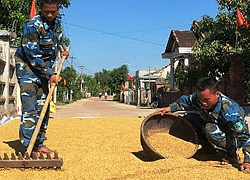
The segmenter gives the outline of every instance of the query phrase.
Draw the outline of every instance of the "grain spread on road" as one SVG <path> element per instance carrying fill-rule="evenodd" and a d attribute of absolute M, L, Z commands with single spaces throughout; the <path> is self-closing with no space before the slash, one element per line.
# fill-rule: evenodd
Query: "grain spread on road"
<path fill-rule="evenodd" d="M 184 179 L 190 179 L 194 180 L 207 179 L 211 180 L 222 179 L 236 179 L 249 180 L 250 174 L 239 171 L 233 165 L 219 166 L 220 162 L 213 159 L 205 154 L 201 154 L 200 157 L 188 159 L 184 158 L 168 158 L 155 161 L 149 161 L 142 148 L 140 141 L 140 127 L 143 119 L 139 118 L 132 118 L 119 117 L 115 118 L 51 118 L 47 134 L 47 140 L 45 143 L 48 147 L 57 150 L 64 163 L 61 170 L 45 169 L 20 169 L 16 168 L 12 169 L 8 168 L 4 169 L 0 169 L 0 175 L 1 179 L 15 180 L 19 179 L 26 180 L 34 179 L 35 180 L 66 180 L 76 180 L 80 179 L 89 180 L 136 180 L 169 179 L 173 180 Z M 20 142 L 18 136 L 18 132 L 20 120 L 14 120 L 0 127 L 0 153 L 1 157 L 5 153 L 9 154 L 19 150 L 20 146 Z"/>

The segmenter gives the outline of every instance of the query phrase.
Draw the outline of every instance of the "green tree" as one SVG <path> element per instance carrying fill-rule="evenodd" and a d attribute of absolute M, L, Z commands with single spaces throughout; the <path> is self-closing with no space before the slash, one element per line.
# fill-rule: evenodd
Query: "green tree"
<path fill-rule="evenodd" d="M 87 92 L 91 93 L 92 96 L 98 96 L 98 94 L 101 90 L 100 87 L 99 87 L 97 82 L 96 79 L 91 76 L 87 75 L 83 75 L 84 83 L 84 88 L 85 88 Z"/>
<path fill-rule="evenodd" d="M 102 92 L 107 91 L 109 91 L 110 90 L 109 83 L 111 76 L 111 72 L 108 70 L 104 69 L 103 68 L 101 72 L 94 73 L 96 74 L 94 76 L 99 85 L 100 85 L 100 89 L 102 89 Z"/>
<path fill-rule="evenodd" d="M 0 15 L 0 29 L 4 29 L 9 31 L 16 32 L 18 37 L 19 36 L 21 35 L 22 27 L 23 23 L 29 18 L 29 14 L 30 6 L 31 1 L 16 0 L 14 1 L 4 0 L 0 0 L 0 10 L 1 8 Z"/>
<path fill-rule="evenodd" d="M 128 69 L 127 65 L 122 65 L 121 67 L 112 69 L 113 70 L 106 70 L 104 69 L 100 72 L 95 73 L 95 77 L 90 76 L 85 74 L 79 75 L 77 75 L 77 71 L 70 67 L 66 67 L 61 73 L 60 76 L 61 74 L 63 80 L 59 83 L 57 92 L 58 100 L 64 102 L 65 100 L 65 95 L 67 91 L 69 95 L 71 90 L 73 91 L 73 100 L 77 100 L 82 98 L 83 96 L 80 90 L 81 79 L 82 81 L 83 79 L 83 88 L 87 91 L 85 92 L 91 93 L 92 96 L 98 96 L 98 92 L 110 91 L 118 96 L 114 98 L 116 99 L 120 95 L 121 85 L 123 83 L 126 81 L 126 74 L 128 73 Z M 63 84 L 66 79 L 66 85 Z"/>
<path fill-rule="evenodd" d="M 250 0 L 217 0 L 218 4 L 218 13 L 214 19 L 211 17 L 206 15 L 202 16 L 202 20 L 198 22 L 198 26 L 194 23 L 191 29 L 192 29 L 199 38 L 199 39 L 193 48 L 193 58 L 197 61 L 195 66 L 187 68 L 185 70 L 187 74 L 184 74 L 183 77 L 188 78 L 191 82 L 190 76 L 196 76 L 191 78 L 197 78 L 202 75 L 212 75 L 220 77 L 224 74 L 229 73 L 230 64 L 230 60 L 231 56 L 236 54 L 244 57 L 245 72 L 249 72 L 250 68 L 250 33 L 249 29 L 242 27 L 237 26 L 236 21 L 237 20 L 236 9 L 239 8 L 248 22 L 250 22 Z M 246 82 L 249 82 L 250 74 L 246 73 L 244 78 Z M 205 35 L 205 38 L 202 37 L 202 34 Z M 198 66 L 198 69 L 195 69 L 196 65 Z"/>
<path fill-rule="evenodd" d="M 229 56 L 235 48 L 234 48 L 236 37 L 236 27 L 235 23 L 236 19 L 232 17 L 231 13 L 227 11 L 220 11 L 217 15 L 215 20 L 212 20 L 212 18 L 207 16 L 203 16 L 201 21 L 199 22 L 199 26 L 193 26 L 193 31 L 197 33 L 197 34 L 201 33 L 206 34 L 206 38 L 200 38 L 197 42 L 193 48 L 194 52 L 193 56 L 199 63 L 203 65 L 199 67 L 201 72 L 208 75 L 208 74 L 216 76 L 220 76 L 220 74 L 224 74 L 229 72 L 230 63 Z"/>
<path fill-rule="evenodd" d="M 128 72 L 128 66 L 126 65 L 122 65 L 121 67 L 113 69 L 110 73 L 110 77 L 109 86 L 112 92 L 116 94 L 115 100 L 116 99 L 117 101 L 119 94 L 120 96 L 121 88 L 121 84 L 125 82 L 126 80 L 126 75 Z"/>
<path fill-rule="evenodd" d="M 79 78 L 77 74 L 76 70 L 70 67 L 66 67 L 61 73 L 60 75 L 61 75 L 63 80 L 59 83 L 58 88 L 58 100 L 60 101 L 64 101 L 65 99 L 65 93 L 68 92 L 69 96 L 72 93 L 73 102 L 75 100 L 81 99 L 82 95 L 81 91 L 79 91 L 79 81 L 76 81 L 80 79 Z M 66 80 L 66 85 L 64 85 L 64 80 Z"/>
<path fill-rule="evenodd" d="M 17 38 L 15 42 L 17 43 L 20 41 L 20 37 L 22 33 L 23 23 L 24 25 L 25 21 L 29 20 L 29 16 L 31 4 L 32 0 L 0 0 L 0 10 L 1 8 L 0 15 L 0 29 L 8 30 L 9 31 L 16 32 L 17 36 Z M 62 5 L 62 9 L 63 7 L 68 8 L 70 5 L 70 0 L 63 0 L 61 1 Z M 39 0 L 36 2 L 38 3 L 40 1 Z"/>

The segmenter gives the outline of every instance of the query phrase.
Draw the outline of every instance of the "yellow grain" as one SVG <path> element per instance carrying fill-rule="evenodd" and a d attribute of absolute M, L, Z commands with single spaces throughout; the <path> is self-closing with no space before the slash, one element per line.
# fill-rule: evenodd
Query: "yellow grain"
<path fill-rule="evenodd" d="M 173 180 L 182 179 L 188 179 L 197 180 L 204 179 L 208 180 L 227 179 L 234 179 L 249 180 L 250 175 L 239 171 L 231 165 L 218 167 L 219 161 L 209 160 L 203 161 L 204 157 L 200 159 L 193 158 L 189 159 L 181 158 L 177 159 L 171 158 L 154 161 L 148 161 L 147 157 L 143 151 L 140 142 L 140 127 L 143 119 L 137 118 L 122 118 L 91 118 L 87 119 L 81 118 L 71 118 L 51 119 L 49 125 L 47 135 L 48 140 L 45 143 L 48 147 L 57 150 L 64 163 L 61 170 L 45 169 L 0 169 L 0 175 L 1 179 L 12 180 L 53 180 L 117 180 L 136 180 L 169 179 Z M 5 125 L 0 127 L 0 154 L 2 157 L 4 153 L 10 154 L 16 151 L 14 145 L 18 140 L 19 120 L 14 120 Z"/>
<path fill-rule="evenodd" d="M 149 144 L 154 148 L 156 152 L 160 153 L 162 155 L 167 158 L 185 157 L 187 158 L 193 155 L 195 155 L 194 154 L 196 150 L 196 145 L 192 143 L 181 139 L 171 135 L 168 133 L 156 133 L 148 138 Z"/>

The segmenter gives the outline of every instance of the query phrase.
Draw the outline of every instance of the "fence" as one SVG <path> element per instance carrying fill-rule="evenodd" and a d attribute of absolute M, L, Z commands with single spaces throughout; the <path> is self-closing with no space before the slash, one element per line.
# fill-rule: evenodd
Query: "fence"
<path fill-rule="evenodd" d="M 15 67 L 14 53 L 16 48 L 14 47 L 10 47 L 10 42 L 13 37 L 11 32 L 6 31 L 4 30 L 0 30 L 0 120 L 4 118 L 13 116 L 14 118 L 17 114 L 18 109 L 17 104 L 17 97 L 18 93 L 17 92 L 19 87 L 18 87 L 16 78 Z"/>

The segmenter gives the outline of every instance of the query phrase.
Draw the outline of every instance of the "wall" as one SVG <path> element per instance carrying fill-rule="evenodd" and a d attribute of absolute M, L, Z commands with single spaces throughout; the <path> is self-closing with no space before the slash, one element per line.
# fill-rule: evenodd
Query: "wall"
<path fill-rule="evenodd" d="M 244 88 L 245 90 L 244 81 L 244 60 L 242 56 L 233 55 L 229 58 L 231 59 L 230 74 L 230 78 L 228 87 L 227 91 L 227 95 L 236 101 L 240 104 L 243 104 L 244 102 Z"/>
<path fill-rule="evenodd" d="M 8 117 L 12 116 L 16 116 L 16 109 L 17 89 L 17 84 L 15 70 L 15 63 L 14 56 L 15 48 L 10 48 L 10 41 L 12 37 L 10 32 L 4 30 L 0 30 L 0 121 L 4 116 Z"/>
<path fill-rule="evenodd" d="M 220 88 L 220 90 L 221 92 L 237 102 L 242 105 L 244 102 L 245 97 L 244 96 L 244 88 L 245 90 L 244 81 L 244 58 L 241 56 L 237 55 L 233 55 L 231 56 L 230 57 L 231 64 L 230 68 L 230 72 L 228 74 L 224 75 L 221 81 L 222 81 Z M 194 86 L 186 86 L 182 88 L 181 89 L 181 93 L 186 95 L 192 93 L 196 91 L 196 87 Z"/>
<path fill-rule="evenodd" d="M 165 107 L 174 102 L 179 98 L 181 94 L 180 91 L 171 91 L 167 92 L 163 92 L 162 95 L 162 104 L 161 106 Z"/>

